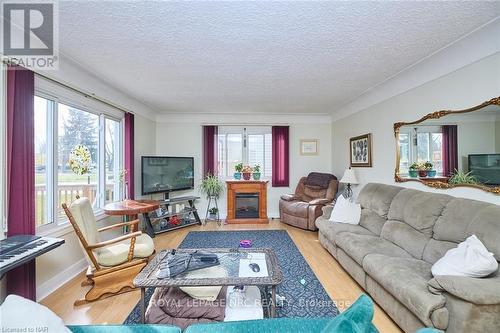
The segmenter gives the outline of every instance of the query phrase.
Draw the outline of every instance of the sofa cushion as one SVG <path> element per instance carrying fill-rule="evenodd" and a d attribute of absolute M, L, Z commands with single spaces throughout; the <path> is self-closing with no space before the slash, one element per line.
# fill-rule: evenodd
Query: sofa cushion
<path fill-rule="evenodd" d="M 361 204 L 362 208 L 368 209 L 379 215 L 381 217 L 386 218 L 392 201 L 395 195 L 400 192 L 404 188 L 390 185 L 370 183 L 365 185 L 359 194 L 358 198 L 358 202 Z"/>
<path fill-rule="evenodd" d="M 473 200 L 460 198 L 456 198 L 449 202 L 444 209 L 440 218 L 436 222 L 434 229 L 434 238 L 438 240 L 448 241 L 458 243 L 464 242 L 468 235 L 466 230 L 480 210 L 491 205 L 487 203 Z"/>
<path fill-rule="evenodd" d="M 395 220 L 403 222 L 409 225 L 430 238 L 432 235 L 434 226 L 437 220 L 441 215 L 446 205 L 453 197 L 447 195 L 434 193 L 424 192 L 411 189 L 404 189 L 397 194 L 392 201 L 388 215 L 388 220 Z"/>
<path fill-rule="evenodd" d="M 366 255 L 374 253 L 383 254 L 395 257 L 412 258 L 410 254 L 401 248 L 394 244 L 377 236 L 356 234 L 347 232 L 342 232 L 335 240 L 337 246 L 341 248 L 360 265 L 363 265 L 363 260 Z"/>
<path fill-rule="evenodd" d="M 442 295 L 437 295 L 433 294 L 428 290 L 427 283 L 432 277 L 431 272 L 431 265 L 425 261 L 412 258 L 398 258 L 377 254 L 368 254 L 363 262 L 363 267 L 365 271 L 418 317 L 424 323 L 429 326 L 434 326 L 431 316 L 435 310 L 444 307 L 446 298 Z M 444 311 L 440 313 L 443 318 L 433 318 L 433 320 L 442 323 L 447 320 L 447 312 Z"/>
<path fill-rule="evenodd" d="M 441 241 L 431 238 L 425 247 L 423 254 L 422 259 L 431 264 L 433 264 L 445 255 L 447 251 L 457 246 L 456 242 Z"/>
<path fill-rule="evenodd" d="M 372 232 L 365 228 L 359 225 L 346 224 L 342 223 L 335 223 L 328 220 L 319 217 L 316 221 L 316 225 L 320 231 L 329 240 L 336 245 L 336 239 L 338 234 L 342 232 L 348 232 L 358 234 L 370 235 L 375 236 Z"/>
<path fill-rule="evenodd" d="M 395 244 L 404 249 L 417 259 L 422 259 L 424 250 L 430 238 L 430 237 L 420 232 L 404 222 L 398 221 L 390 220 L 385 223 L 381 233 L 381 237 Z"/>
<path fill-rule="evenodd" d="M 500 261 L 500 205 L 491 204 L 480 209 L 478 213 L 474 218 L 472 222 L 467 229 L 467 236 L 476 235 L 486 247 L 488 250 L 494 254 L 497 261 Z"/>
<path fill-rule="evenodd" d="M 375 212 L 371 210 L 366 208 L 362 208 L 360 221 L 359 225 L 360 225 L 369 230 L 374 234 L 376 235 L 380 235 L 384 224 L 385 224 L 386 220 L 386 218 L 382 217 Z"/>

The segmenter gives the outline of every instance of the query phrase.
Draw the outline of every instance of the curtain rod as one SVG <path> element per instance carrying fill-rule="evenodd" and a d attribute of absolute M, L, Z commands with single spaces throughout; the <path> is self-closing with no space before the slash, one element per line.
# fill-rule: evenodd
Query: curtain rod
<path fill-rule="evenodd" d="M 129 113 L 136 114 L 133 112 L 101 98 L 92 93 L 87 93 L 79 89 L 55 79 L 48 76 L 35 71 L 31 70 L 36 75 L 64 87 L 82 95 L 87 98 L 93 99 L 106 105 L 124 112 Z M 0 55 L 2 58 L 2 62 L 6 65 L 11 65 L 10 58 L 0 53 Z"/>
<path fill-rule="evenodd" d="M 109 106 L 113 108 L 117 109 L 126 113 L 134 113 L 115 104 L 111 102 L 109 102 L 96 96 L 95 94 L 91 93 L 87 93 L 76 88 L 70 85 L 40 73 L 34 71 L 35 75 L 36 75 L 57 84 L 71 90 L 84 96 L 84 97 L 92 99 Z"/>

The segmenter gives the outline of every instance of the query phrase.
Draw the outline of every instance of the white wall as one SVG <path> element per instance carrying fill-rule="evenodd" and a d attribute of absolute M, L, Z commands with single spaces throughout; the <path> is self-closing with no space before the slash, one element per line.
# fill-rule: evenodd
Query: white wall
<path fill-rule="evenodd" d="M 372 133 L 373 143 L 373 168 L 356 168 L 357 175 L 362 183 L 375 182 L 394 184 L 395 153 L 395 141 L 393 129 L 393 123 L 401 121 L 414 121 L 426 114 L 435 111 L 445 109 L 462 109 L 474 106 L 499 95 L 500 89 L 500 52 L 434 80 L 378 103 L 332 123 L 332 167 L 335 174 L 341 173 L 349 164 L 349 138 L 366 133 Z M 443 192 L 451 195 L 487 201 L 500 204 L 500 196 L 491 194 L 477 189 L 457 188 Z M 428 191 L 438 191 L 414 182 L 400 183 L 400 185 Z M 362 187 L 358 185 L 356 192 Z"/>
<path fill-rule="evenodd" d="M 495 152 L 495 122 L 467 122 L 465 123 L 459 123 L 457 128 L 458 146 L 458 164 L 459 170 L 468 170 L 468 154 L 490 154 Z"/>
<path fill-rule="evenodd" d="M 259 116 L 257 120 L 252 116 L 240 115 L 236 117 L 229 115 L 198 115 L 176 116 L 159 116 L 156 131 L 156 154 L 174 156 L 193 156 L 195 168 L 195 189 L 199 184 L 202 173 L 202 124 L 234 124 L 249 125 L 253 124 L 264 125 L 283 124 L 290 120 L 290 188 L 274 188 L 268 185 L 268 217 L 279 217 L 278 203 L 280 195 L 293 192 L 299 179 L 311 171 L 330 172 L 331 168 L 331 127 L 329 117 L 319 116 L 310 116 L 306 117 L 300 116 L 286 116 L 284 120 L 283 116 Z M 319 156 L 301 156 L 299 152 L 299 139 L 319 139 Z M 220 200 L 220 209 L 221 217 L 226 217 L 226 192 Z M 207 203 L 204 199 L 199 202 L 198 206 L 200 213 L 200 217 L 204 218 Z M 198 189 L 174 193 L 173 196 L 190 195 L 198 195 Z"/>

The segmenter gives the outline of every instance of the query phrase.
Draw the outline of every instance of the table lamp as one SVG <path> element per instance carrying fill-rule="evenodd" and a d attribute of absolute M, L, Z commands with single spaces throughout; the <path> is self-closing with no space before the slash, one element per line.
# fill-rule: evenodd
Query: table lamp
<path fill-rule="evenodd" d="M 344 174 L 340 182 L 341 183 L 347 184 L 346 190 L 345 191 L 345 195 L 348 199 L 352 200 L 353 192 L 350 185 L 354 185 L 359 184 L 354 171 L 350 168 L 347 168 L 349 169 L 346 169 Z"/>

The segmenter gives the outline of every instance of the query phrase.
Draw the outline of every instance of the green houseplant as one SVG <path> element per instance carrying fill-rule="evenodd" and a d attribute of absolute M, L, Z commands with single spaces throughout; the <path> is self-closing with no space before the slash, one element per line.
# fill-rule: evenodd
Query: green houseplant
<path fill-rule="evenodd" d="M 428 161 L 424 163 L 424 167 L 426 168 L 427 172 L 427 176 L 430 177 L 435 177 L 436 175 L 436 170 L 435 170 L 432 162 Z"/>
<path fill-rule="evenodd" d="M 242 179 L 241 178 L 241 173 L 243 169 L 243 163 L 239 163 L 235 165 L 235 169 L 234 178 L 238 180 Z"/>
<path fill-rule="evenodd" d="M 416 162 L 414 162 L 414 163 L 410 165 L 409 170 L 409 176 L 413 178 L 416 178 L 418 176 L 418 172 L 419 164 Z"/>
<path fill-rule="evenodd" d="M 209 218 L 212 219 L 216 219 L 217 217 L 218 209 L 217 207 L 213 207 L 209 209 Z"/>
<path fill-rule="evenodd" d="M 253 179 L 256 180 L 260 180 L 261 175 L 260 170 L 260 165 L 258 164 L 256 164 L 253 169 Z"/>
<path fill-rule="evenodd" d="M 462 184 L 477 184 L 479 183 L 476 177 L 469 172 L 459 171 L 456 168 L 454 172 L 448 181 L 449 184 L 457 185 Z"/>
<path fill-rule="evenodd" d="M 201 194 L 206 196 L 208 199 L 208 197 L 212 197 L 219 198 L 220 194 L 223 192 L 224 188 L 223 182 L 216 176 L 215 175 L 207 174 L 202 180 L 200 185 L 199 186 L 199 190 Z"/>

